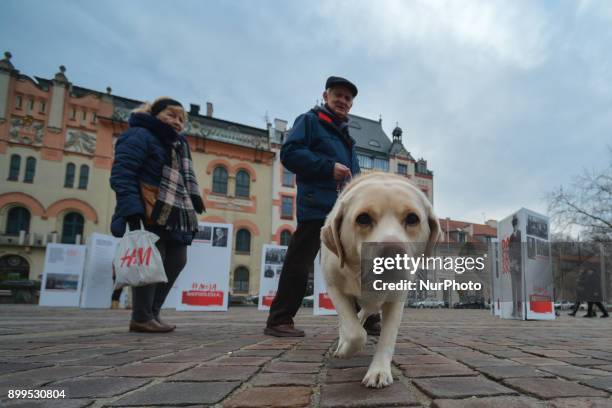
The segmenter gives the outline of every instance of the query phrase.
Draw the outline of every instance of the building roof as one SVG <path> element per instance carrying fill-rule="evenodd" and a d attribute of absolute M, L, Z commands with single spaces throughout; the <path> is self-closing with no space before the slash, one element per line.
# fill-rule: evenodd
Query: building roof
<path fill-rule="evenodd" d="M 269 133 L 267 129 L 263 129 L 250 126 L 213 117 L 188 112 L 189 119 L 186 124 L 185 133 L 191 136 L 204 138 L 243 146 L 260 150 L 270 151 Z M 73 96 L 82 97 L 91 94 L 99 96 L 106 95 L 112 97 L 113 103 L 113 113 L 111 119 L 118 122 L 127 122 L 130 114 L 134 109 L 143 104 L 143 101 L 128 98 L 110 94 L 110 86 L 107 90 L 106 94 L 102 92 L 78 86 L 71 85 L 70 91 Z M 39 86 L 48 87 L 53 83 L 50 79 L 35 77 Z M 65 68 L 61 67 L 59 75 L 64 73 Z"/>
<path fill-rule="evenodd" d="M 369 153 L 380 154 L 386 157 L 390 155 L 401 157 L 405 159 L 415 161 L 412 155 L 407 150 L 400 141 L 391 141 L 383 129 L 381 121 L 378 121 L 354 115 L 349 114 L 349 129 L 350 135 L 357 141 L 357 149 L 362 151 L 365 150 Z"/>
<path fill-rule="evenodd" d="M 439 219 L 440 224 L 443 231 L 452 231 L 461 230 L 469 226 L 471 224 L 468 222 L 453 220 L 449 219 L 451 218 L 447 218 L 445 219 Z"/>
<path fill-rule="evenodd" d="M 7 52 L 4 53 L 5 58 L 1 60 L 0 61 L 0 70 L 2 70 L 10 72 L 15 71 L 14 65 L 10 61 L 12 57 L 11 53 L 7 51 Z"/>
<path fill-rule="evenodd" d="M 268 130 L 254 127 L 213 117 L 198 114 L 196 115 L 188 112 L 189 119 L 186 124 L 185 133 L 191 136 L 204 138 L 243 146 L 256 149 L 269 151 L 270 149 Z M 142 102 L 113 95 L 114 110 L 112 119 L 118 121 L 127 122 L 131 111 L 143 103 Z"/>
<path fill-rule="evenodd" d="M 491 226 L 484 224 L 486 225 L 480 224 L 473 224 L 473 235 L 478 235 L 496 237 L 497 235 L 497 229 L 491 227 Z"/>
<path fill-rule="evenodd" d="M 472 223 L 465 221 L 453 220 L 449 218 L 439 219 L 440 225 L 444 234 L 444 238 L 446 241 L 446 233 L 461 232 L 465 232 L 468 237 L 468 242 L 472 241 L 471 237 L 490 237 L 494 238 L 497 237 L 497 229 L 485 224 Z M 449 236 L 450 241 L 454 241 L 455 237 Z"/>
<path fill-rule="evenodd" d="M 350 134 L 356 141 L 357 145 L 357 149 L 366 150 L 386 156 L 388 155 L 391 147 L 391 141 L 382 128 L 381 122 L 354 115 L 349 114 L 349 130 Z"/>
<path fill-rule="evenodd" d="M 279 143 L 282 139 L 282 133 L 275 129 L 273 133 L 273 140 L 270 140 L 270 134 L 268 130 L 203 115 L 189 113 L 189 120 L 186 125 L 185 132 L 191 136 L 212 139 L 253 148 L 265 150 L 270 150 L 270 143 Z M 390 155 L 394 155 L 409 159 L 415 160 L 400 142 L 393 143 L 383 130 L 381 122 L 356 115 L 349 115 L 349 132 L 356 141 L 356 146 L 358 151 L 366 152 L 372 155 L 386 158 Z M 106 93 L 70 84 L 70 93 L 77 97 L 83 97 L 89 94 L 93 94 L 98 96 L 107 95 L 112 97 L 114 109 L 111 119 L 120 122 L 127 122 L 131 111 L 141 105 L 142 101 L 111 94 L 109 87 Z M 54 80 L 39 77 L 35 77 L 37 85 L 42 88 L 50 88 Z M 68 83 L 64 73 L 66 69 L 62 66 L 56 75 L 55 80 L 60 76 L 62 81 Z M 7 57 L 4 62 L 8 67 L 9 58 Z"/>
<path fill-rule="evenodd" d="M 405 148 L 402 143 L 398 141 L 394 141 L 391 146 L 390 150 L 389 151 L 389 155 L 392 155 L 404 158 L 413 161 L 415 161 L 411 154 Z"/>

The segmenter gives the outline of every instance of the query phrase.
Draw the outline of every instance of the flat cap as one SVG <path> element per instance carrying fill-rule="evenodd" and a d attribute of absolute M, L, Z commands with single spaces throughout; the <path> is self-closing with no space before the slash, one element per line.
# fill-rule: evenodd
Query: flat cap
<path fill-rule="evenodd" d="M 350 90 L 354 98 L 358 94 L 358 90 L 357 88 L 353 83 L 346 79 L 341 77 L 334 76 L 330 76 L 327 80 L 326 82 L 325 89 L 331 88 L 335 86 L 345 86 L 350 89 Z"/>

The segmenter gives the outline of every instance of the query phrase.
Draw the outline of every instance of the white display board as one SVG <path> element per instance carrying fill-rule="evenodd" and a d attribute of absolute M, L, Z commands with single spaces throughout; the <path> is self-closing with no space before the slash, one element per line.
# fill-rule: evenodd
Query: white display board
<path fill-rule="evenodd" d="M 191 246 L 188 247 L 187 256 L 187 264 L 176 281 L 173 289 L 166 300 L 165 306 L 172 307 L 173 303 L 178 311 L 224 311 L 228 310 L 229 280 L 232 246 L 233 228 L 232 224 L 198 223 L 200 228 Z"/>
<path fill-rule="evenodd" d="M 522 250 L 524 237 L 525 225 L 523 215 L 520 210 L 515 213 L 501 220 L 498 224 L 498 238 L 500 245 L 500 251 L 499 260 L 500 264 L 499 285 L 499 291 L 497 294 L 497 302 L 500 308 L 499 313 L 500 317 L 506 319 L 519 319 L 523 320 L 526 318 L 525 309 L 525 301 L 524 266 Z"/>
<path fill-rule="evenodd" d="M 554 309 L 554 280 L 552 270 L 552 266 L 549 229 L 549 221 L 548 217 L 523 208 L 524 217 L 526 218 L 526 250 L 524 251 L 526 308 L 526 318 L 532 320 L 554 320 L 556 316 Z"/>
<path fill-rule="evenodd" d="M 548 218 L 532 211 L 523 208 L 502 220 L 498 224 L 499 254 L 499 277 L 494 287 L 498 288 L 495 295 L 500 317 L 508 319 L 520 319 L 549 320 L 555 319 L 553 293 L 553 280 L 550 253 L 549 228 Z"/>
<path fill-rule="evenodd" d="M 258 305 L 258 310 L 267 311 L 270 307 L 277 291 L 279 280 L 283 265 L 287 249 L 287 246 L 264 244 L 262 249 L 259 296 Z"/>
<path fill-rule="evenodd" d="M 108 235 L 94 233 L 89 236 L 86 246 L 86 257 L 83 276 L 83 283 L 80 304 L 80 308 L 110 308 L 113 289 L 113 268 L 112 264 L 119 238 Z"/>
<path fill-rule="evenodd" d="M 39 305 L 44 306 L 69 307 L 78 307 L 80 302 L 82 279 L 85 260 L 86 249 L 85 245 L 59 244 L 50 243 L 46 246 L 45 262 L 42 280 Z"/>
<path fill-rule="evenodd" d="M 338 315 L 332 301 L 327 292 L 326 285 L 322 270 L 320 259 L 320 251 L 314 262 L 314 273 L 313 308 L 313 315 Z"/>

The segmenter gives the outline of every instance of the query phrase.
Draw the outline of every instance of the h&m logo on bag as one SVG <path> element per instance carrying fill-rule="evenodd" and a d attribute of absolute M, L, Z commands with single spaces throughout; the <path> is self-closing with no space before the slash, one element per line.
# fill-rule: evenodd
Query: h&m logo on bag
<path fill-rule="evenodd" d="M 129 267 L 133 265 L 142 265 L 149 266 L 152 254 L 152 247 L 145 248 L 139 247 L 140 248 L 127 249 L 124 256 L 120 258 L 121 263 L 121 267 Z"/>

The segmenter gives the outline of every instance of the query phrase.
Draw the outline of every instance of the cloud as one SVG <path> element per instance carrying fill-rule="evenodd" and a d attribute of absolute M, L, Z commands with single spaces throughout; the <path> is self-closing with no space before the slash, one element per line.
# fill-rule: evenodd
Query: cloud
<path fill-rule="evenodd" d="M 176 3 L 110 0 L 102 3 L 80 2 L 9 2 L 0 18 L 0 45 L 13 52 L 15 66 L 27 75 L 53 76 L 59 64 L 67 64 L 69 79 L 79 85 L 101 90 L 110 84 L 117 95 L 149 100 L 159 95 L 171 95 L 186 103 L 214 102 L 216 117 L 262 127 L 265 114 L 290 121 L 311 107 L 320 96 L 325 78 L 332 73 L 349 77 L 360 89 L 352 112 L 375 120 L 382 114 L 384 129 L 389 136 L 397 121 L 404 131 L 404 145 L 416 158 L 424 157 L 435 174 L 435 204 L 438 215 L 480 221 L 484 212 L 488 218 L 502 218 L 522 206 L 545 212 L 544 192 L 567 182 L 584 167 L 603 168 L 608 162 L 607 146 L 612 125 L 612 58 L 610 54 L 612 7 L 609 2 L 457 1 L 418 0 L 273 2 L 273 7 L 254 2 L 187 1 Z"/>
<path fill-rule="evenodd" d="M 546 57 L 547 22 L 533 2 L 449 1 L 418 0 L 414 1 L 389 0 L 377 2 L 375 6 L 368 0 L 318 3 L 321 16 L 330 20 L 328 26 L 333 36 L 344 45 L 355 48 L 365 47 L 370 54 L 396 54 L 405 48 L 420 47 L 451 49 L 461 49 L 477 59 L 496 59 L 501 63 L 528 70 L 540 64 Z"/>

